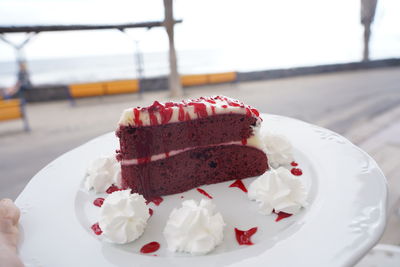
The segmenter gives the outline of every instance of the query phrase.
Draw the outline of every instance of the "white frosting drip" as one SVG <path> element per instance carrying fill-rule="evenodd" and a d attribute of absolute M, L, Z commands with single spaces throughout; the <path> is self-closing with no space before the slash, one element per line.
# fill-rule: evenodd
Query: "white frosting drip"
<path fill-rule="evenodd" d="M 149 209 L 143 196 L 136 193 L 131 195 L 130 190 L 126 190 L 122 191 L 115 191 L 106 198 L 100 209 L 100 214 L 99 225 L 103 233 L 104 238 L 108 241 L 114 243 L 122 244 L 130 242 L 136 239 L 142 235 L 147 224 L 147 220 L 150 218 Z"/>
<path fill-rule="evenodd" d="M 195 99 L 196 103 L 203 103 L 206 107 L 206 111 L 208 116 L 214 115 L 227 114 L 245 114 L 250 111 L 250 115 L 257 119 L 257 124 L 261 123 L 261 119 L 252 111 L 250 106 L 247 106 L 237 100 L 229 98 L 224 96 L 222 99 L 218 99 L 212 98 L 212 101 L 215 101 L 215 104 L 206 101 L 206 98 L 200 99 Z M 119 125 L 126 125 L 137 126 L 134 119 L 134 108 L 129 108 L 124 110 L 121 116 L 119 121 Z M 139 110 L 139 120 L 142 121 L 142 126 L 147 126 L 151 125 L 150 115 L 147 109 L 136 108 Z M 195 111 L 195 107 L 191 105 L 184 105 L 183 108 L 184 112 L 189 115 L 191 119 L 195 119 L 199 118 L 197 113 Z M 172 116 L 168 123 L 179 122 L 179 106 L 170 107 L 172 111 Z M 155 117 L 156 116 L 159 123 L 161 122 L 161 116 L 159 112 L 155 112 Z M 230 106 L 229 103 L 230 102 L 241 105 L 242 106 Z M 189 103 L 191 100 L 187 101 L 183 101 L 181 102 Z M 214 111 L 212 110 L 212 106 L 214 107 Z M 248 107 L 249 111 L 246 110 Z"/>
<path fill-rule="evenodd" d="M 294 161 L 293 152 L 293 148 L 289 140 L 284 136 L 282 135 L 270 134 L 271 133 L 264 135 L 265 151 L 268 157 L 268 161 L 270 166 L 274 168 L 278 168 L 280 166 L 286 166 L 290 165 L 290 163 Z"/>
<path fill-rule="evenodd" d="M 84 184 L 86 189 L 89 190 L 93 189 L 97 193 L 104 193 L 110 186 L 114 184 L 118 186 L 121 184 L 121 168 L 120 164 L 116 159 L 115 155 L 108 156 L 103 156 L 94 160 L 87 169 L 86 174 L 86 179 Z"/>
<path fill-rule="evenodd" d="M 187 200 L 182 203 L 182 207 L 178 209 L 174 209 L 171 213 L 163 232 L 167 242 L 169 250 L 173 251 L 190 253 L 196 255 L 202 255 L 211 251 L 223 241 L 223 229 L 225 225 L 221 214 L 215 212 L 215 206 L 210 200 L 202 199 L 199 204 L 194 200 Z"/>
<path fill-rule="evenodd" d="M 274 209 L 277 213 L 281 211 L 286 213 L 293 214 L 297 213 L 303 207 L 307 205 L 306 199 L 307 197 L 307 191 L 301 180 L 290 173 L 290 171 L 280 166 L 278 169 L 268 171 L 251 183 L 248 190 L 248 196 L 251 200 L 255 200 L 259 205 L 259 212 L 266 215 L 271 214 Z"/>

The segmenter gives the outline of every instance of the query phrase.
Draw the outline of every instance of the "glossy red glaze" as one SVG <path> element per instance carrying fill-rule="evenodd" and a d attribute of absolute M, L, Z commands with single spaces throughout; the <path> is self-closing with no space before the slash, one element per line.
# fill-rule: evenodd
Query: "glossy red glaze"
<path fill-rule="evenodd" d="M 292 174 L 296 176 L 301 176 L 303 173 L 301 169 L 299 168 L 292 168 L 291 171 Z"/>
<path fill-rule="evenodd" d="M 246 231 L 238 230 L 240 229 L 235 228 L 235 231 L 236 239 L 240 246 L 241 245 L 251 245 L 255 244 L 251 241 L 251 237 L 256 233 L 258 228 L 256 227 L 254 227 Z"/>
<path fill-rule="evenodd" d="M 153 198 L 149 200 L 146 201 L 146 204 L 149 204 L 151 202 L 155 204 L 157 206 L 159 206 L 163 200 L 163 198 L 161 197 L 156 197 L 154 198 Z"/>
<path fill-rule="evenodd" d="M 293 161 L 292 163 L 291 161 L 291 166 L 296 167 L 298 166 L 298 163 Z"/>
<path fill-rule="evenodd" d="M 154 242 L 154 241 L 144 245 L 140 250 L 140 252 L 145 254 L 149 253 L 153 253 L 159 249 L 160 248 L 160 244 L 158 242 Z"/>
<path fill-rule="evenodd" d="M 277 222 L 281 220 L 289 217 L 293 215 L 288 213 L 282 212 L 282 211 L 277 213 L 277 212 L 274 211 L 274 213 L 278 215 L 275 221 Z"/>
<path fill-rule="evenodd" d="M 196 188 L 198 192 L 202 194 L 211 199 L 212 199 L 214 198 L 210 195 L 204 190 L 200 188 Z"/>
<path fill-rule="evenodd" d="M 246 187 L 240 179 L 237 180 L 228 187 L 237 187 L 242 190 L 242 191 L 247 193 L 248 192 Z"/>
<path fill-rule="evenodd" d="M 96 223 L 92 225 L 91 228 L 96 235 L 101 235 L 102 233 L 102 231 L 99 225 L 99 223 Z"/>
<path fill-rule="evenodd" d="M 102 206 L 105 199 L 103 198 L 96 198 L 93 202 L 94 205 L 100 207 Z"/>
<path fill-rule="evenodd" d="M 110 194 L 116 191 L 118 191 L 123 190 L 114 185 L 111 186 L 106 190 L 107 195 L 108 194 Z"/>

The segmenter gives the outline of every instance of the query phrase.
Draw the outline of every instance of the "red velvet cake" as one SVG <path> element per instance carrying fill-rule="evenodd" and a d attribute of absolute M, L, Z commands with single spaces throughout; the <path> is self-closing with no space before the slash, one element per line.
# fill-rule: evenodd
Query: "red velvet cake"
<path fill-rule="evenodd" d="M 120 140 L 120 147 L 117 158 L 121 161 L 123 186 L 143 195 L 148 199 L 154 197 L 182 192 L 205 184 L 209 184 L 261 175 L 268 169 L 267 157 L 261 147 L 256 133 L 262 120 L 257 110 L 236 100 L 221 96 L 216 96 L 185 101 L 160 103 L 156 101 L 149 107 L 128 109 L 123 112 L 119 123 L 119 127 L 116 133 Z"/>

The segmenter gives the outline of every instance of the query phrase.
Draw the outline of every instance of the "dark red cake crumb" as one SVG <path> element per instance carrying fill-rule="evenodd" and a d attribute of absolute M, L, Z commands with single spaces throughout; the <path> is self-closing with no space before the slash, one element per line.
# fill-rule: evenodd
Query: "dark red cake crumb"
<path fill-rule="evenodd" d="M 161 197 L 155 197 L 151 198 L 152 199 L 146 201 L 146 204 L 149 204 L 151 202 L 155 204 L 157 206 L 159 206 L 163 200 L 163 198 Z"/>
<path fill-rule="evenodd" d="M 251 241 L 251 237 L 256 233 L 258 228 L 256 227 L 254 227 L 246 231 L 238 230 L 240 229 L 235 228 L 235 231 L 236 239 L 240 246 L 241 245 L 251 245 L 255 244 Z"/>
<path fill-rule="evenodd" d="M 149 208 L 149 212 L 150 216 L 152 216 L 154 212 L 153 209 Z"/>

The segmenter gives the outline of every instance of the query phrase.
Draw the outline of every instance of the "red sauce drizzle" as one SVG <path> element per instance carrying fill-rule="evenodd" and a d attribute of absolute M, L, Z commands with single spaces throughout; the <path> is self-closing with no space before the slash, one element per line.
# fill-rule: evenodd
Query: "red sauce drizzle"
<path fill-rule="evenodd" d="M 153 209 L 149 208 L 149 212 L 150 216 L 152 216 L 154 212 Z"/>
<path fill-rule="evenodd" d="M 150 253 L 152 253 L 156 251 L 160 248 L 160 244 L 158 242 L 154 242 L 154 241 L 144 245 L 140 250 L 140 252 L 145 254 Z"/>
<path fill-rule="evenodd" d="M 215 115 L 216 114 L 215 107 L 216 106 L 211 106 L 212 114 Z"/>
<path fill-rule="evenodd" d="M 254 227 L 246 231 L 238 230 L 240 229 L 235 228 L 235 231 L 236 239 L 240 246 L 241 245 L 251 245 L 255 244 L 251 242 L 251 236 L 255 234 L 257 231 L 257 227 Z"/>
<path fill-rule="evenodd" d="M 198 192 L 202 194 L 211 199 L 212 199 L 214 198 L 210 195 L 204 190 L 200 188 L 196 188 Z"/>
<path fill-rule="evenodd" d="M 96 235 L 101 235 L 102 233 L 102 231 L 99 225 L 99 223 L 96 223 L 92 225 L 91 228 Z"/>
<path fill-rule="evenodd" d="M 140 112 L 138 108 L 135 108 L 134 111 L 134 121 L 135 125 L 140 126 L 144 125 L 143 124 L 143 123 L 140 119 Z"/>
<path fill-rule="evenodd" d="M 240 179 L 237 180 L 228 187 L 237 187 L 242 190 L 242 191 L 247 193 L 248 192 L 247 189 L 243 183 Z"/>
<path fill-rule="evenodd" d="M 207 108 L 206 110 L 206 105 L 203 103 L 191 103 L 189 104 L 194 106 L 194 111 L 197 115 L 198 118 L 203 118 L 208 117 Z"/>
<path fill-rule="evenodd" d="M 170 120 L 172 116 L 173 112 L 172 108 L 165 108 L 160 110 L 161 119 L 161 123 L 164 124 L 168 123 Z"/>
<path fill-rule="evenodd" d="M 247 106 L 246 111 L 246 116 L 251 116 L 251 112 L 249 108 Z"/>
<path fill-rule="evenodd" d="M 110 194 L 116 191 L 118 191 L 123 190 L 114 185 L 111 185 L 106 191 L 107 194 Z"/>
<path fill-rule="evenodd" d="M 303 173 L 301 169 L 299 168 L 292 168 L 291 171 L 292 174 L 296 176 L 301 176 Z"/>
<path fill-rule="evenodd" d="M 228 106 L 227 105 L 223 105 L 220 107 L 224 108 L 228 108 Z"/>
<path fill-rule="evenodd" d="M 158 125 L 158 121 L 156 116 L 154 112 L 149 110 L 149 112 L 150 122 L 152 126 Z"/>
<path fill-rule="evenodd" d="M 179 108 L 178 119 L 180 121 L 184 121 L 185 119 L 185 112 L 183 108 L 183 107 L 182 103 L 180 106 L 179 104 Z"/>
<path fill-rule="evenodd" d="M 274 213 L 278 215 L 275 221 L 277 222 L 288 217 L 292 216 L 292 214 L 286 213 L 281 211 L 277 213 L 278 212 L 273 211 Z"/>
<path fill-rule="evenodd" d="M 293 161 L 292 163 L 291 161 L 291 166 L 296 167 L 298 166 L 298 163 Z"/>
<path fill-rule="evenodd" d="M 247 144 L 247 140 L 248 139 L 244 138 L 241 140 L 242 144 L 242 145 L 246 145 Z"/>
<path fill-rule="evenodd" d="M 185 115 L 185 119 L 186 121 L 190 121 L 191 119 L 189 113 L 186 113 Z"/>
<path fill-rule="evenodd" d="M 159 206 L 163 200 L 163 198 L 161 197 L 155 197 L 151 199 L 146 201 L 146 204 L 149 204 L 151 202 L 155 204 L 157 206 Z"/>
<path fill-rule="evenodd" d="M 103 198 L 96 198 L 93 202 L 94 205 L 100 207 L 102 206 L 105 199 Z"/>
<path fill-rule="evenodd" d="M 259 113 L 257 109 L 251 108 L 251 111 L 258 117 L 259 117 Z"/>

